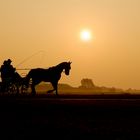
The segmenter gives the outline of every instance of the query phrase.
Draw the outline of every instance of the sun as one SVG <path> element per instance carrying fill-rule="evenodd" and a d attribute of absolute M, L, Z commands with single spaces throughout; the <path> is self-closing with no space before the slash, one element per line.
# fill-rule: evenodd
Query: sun
<path fill-rule="evenodd" d="M 82 41 L 90 41 L 91 39 L 91 32 L 88 30 L 82 30 L 80 34 L 80 37 Z"/>

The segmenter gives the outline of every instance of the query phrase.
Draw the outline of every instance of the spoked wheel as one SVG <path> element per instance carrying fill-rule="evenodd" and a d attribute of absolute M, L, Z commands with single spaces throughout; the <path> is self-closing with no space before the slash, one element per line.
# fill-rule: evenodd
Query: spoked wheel
<path fill-rule="evenodd" d="M 21 94 L 26 95 L 24 94 L 28 94 L 27 93 L 28 88 L 24 85 L 22 85 L 21 88 Z"/>
<path fill-rule="evenodd" d="M 10 84 L 7 89 L 7 93 L 10 95 L 17 95 L 19 92 L 18 88 L 16 84 Z"/>

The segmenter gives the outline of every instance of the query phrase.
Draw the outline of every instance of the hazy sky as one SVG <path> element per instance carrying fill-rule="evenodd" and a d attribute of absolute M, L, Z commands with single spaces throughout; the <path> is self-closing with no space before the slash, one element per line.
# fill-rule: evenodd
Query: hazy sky
<path fill-rule="evenodd" d="M 20 68 L 49 67 L 57 64 L 63 61 L 73 61 L 70 76 L 62 75 L 60 82 L 64 82 L 73 86 L 79 86 L 81 78 L 92 78 L 95 84 L 95 85 L 102 86 L 122 88 L 126 89 L 131 87 L 132 88 L 140 89 L 140 0 L 0 0 L 0 63 L 2 64 L 4 59 L 11 58 L 15 67 Z M 95 38 L 88 42 L 83 42 L 80 38 L 80 32 L 85 28 L 90 30 Z"/>

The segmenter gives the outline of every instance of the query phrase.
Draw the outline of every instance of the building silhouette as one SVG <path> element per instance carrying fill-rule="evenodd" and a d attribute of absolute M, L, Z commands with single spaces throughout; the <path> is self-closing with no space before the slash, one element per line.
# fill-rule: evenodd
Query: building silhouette
<path fill-rule="evenodd" d="M 85 78 L 81 80 L 81 87 L 86 88 L 94 88 L 95 86 L 92 80 L 92 79 Z"/>

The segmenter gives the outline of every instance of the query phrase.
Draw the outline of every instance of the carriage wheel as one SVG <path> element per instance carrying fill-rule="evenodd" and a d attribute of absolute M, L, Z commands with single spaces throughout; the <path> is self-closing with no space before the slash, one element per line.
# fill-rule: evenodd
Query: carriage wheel
<path fill-rule="evenodd" d="M 17 94 L 18 93 L 18 89 L 16 85 L 14 84 L 10 84 L 8 88 L 8 92 L 7 90 L 8 94 Z"/>
<path fill-rule="evenodd" d="M 28 88 L 24 85 L 22 85 L 21 88 L 21 94 L 27 94 L 27 92 Z"/>

